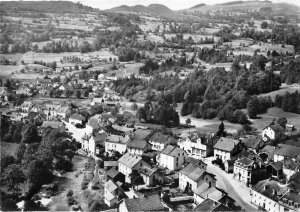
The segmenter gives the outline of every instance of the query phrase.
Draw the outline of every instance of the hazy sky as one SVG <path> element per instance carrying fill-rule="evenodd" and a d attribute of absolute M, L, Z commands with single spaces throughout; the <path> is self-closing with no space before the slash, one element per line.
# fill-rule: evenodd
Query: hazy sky
<path fill-rule="evenodd" d="M 123 5 L 133 6 L 138 4 L 147 6 L 147 5 L 155 3 L 162 4 L 163 4 L 174 10 L 186 9 L 201 3 L 210 4 L 210 5 L 232 1 L 237 1 L 235 0 L 80 0 L 83 4 L 91 6 L 96 8 L 103 9 L 107 9 L 118 6 Z M 284 2 L 300 5 L 300 0 L 271 0 L 274 2 Z"/>

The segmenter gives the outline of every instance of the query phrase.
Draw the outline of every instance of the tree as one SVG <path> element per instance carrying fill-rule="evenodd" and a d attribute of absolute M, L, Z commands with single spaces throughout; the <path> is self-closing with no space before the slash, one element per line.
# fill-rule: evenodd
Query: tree
<path fill-rule="evenodd" d="M 83 94 L 84 97 L 88 97 L 89 95 L 89 91 L 87 90 L 85 90 Z"/>
<path fill-rule="evenodd" d="M 66 88 L 65 93 L 66 98 L 68 98 L 73 95 L 74 91 L 72 90 L 67 89 Z"/>
<path fill-rule="evenodd" d="M 257 118 L 257 116 L 259 109 L 259 102 L 257 96 L 255 96 L 251 97 L 251 98 L 247 105 L 248 114 L 250 118 L 255 118 L 253 119 Z"/>
<path fill-rule="evenodd" d="M 16 161 L 15 157 L 11 155 L 2 155 L 1 158 L 1 165 L 0 163 L 1 167 L 1 172 L 2 172 L 10 165 L 14 164 Z"/>
<path fill-rule="evenodd" d="M 191 119 L 189 118 L 187 119 L 186 120 L 186 125 L 190 125 L 191 123 Z"/>
<path fill-rule="evenodd" d="M 216 135 L 219 137 L 226 137 L 225 127 L 223 122 L 223 120 L 219 126 L 219 129 Z"/>
<path fill-rule="evenodd" d="M 135 103 L 134 102 L 131 106 L 131 108 L 134 112 L 135 111 L 138 109 L 138 105 Z"/>
<path fill-rule="evenodd" d="M 147 119 L 146 116 L 147 118 L 146 112 L 144 108 L 145 107 L 142 107 L 138 108 L 138 109 L 136 113 L 136 117 L 140 120 L 140 123 L 143 118 L 146 122 Z"/>
<path fill-rule="evenodd" d="M 20 183 L 24 182 L 25 178 L 25 176 L 22 169 L 21 165 L 13 164 L 11 164 L 5 169 L 4 174 L 4 181 L 5 181 L 9 191 L 15 192 L 16 193 L 20 191 L 19 186 Z"/>
<path fill-rule="evenodd" d="M 277 125 L 278 123 L 281 127 L 286 128 L 287 120 L 287 118 L 285 117 L 280 117 L 277 121 Z"/>
<path fill-rule="evenodd" d="M 40 142 L 40 138 L 38 134 L 37 128 L 34 124 L 30 123 L 28 125 L 24 125 L 23 129 L 22 130 L 22 142 L 27 143 L 36 143 Z"/>
<path fill-rule="evenodd" d="M 143 184 L 144 183 L 143 179 L 137 170 L 133 170 L 129 175 L 131 182 L 131 183 L 133 187 L 139 185 Z"/>
<path fill-rule="evenodd" d="M 75 94 L 76 98 L 79 98 L 77 99 L 81 98 L 81 91 L 80 90 L 76 90 Z"/>
<path fill-rule="evenodd" d="M 261 28 L 264 29 L 266 29 L 268 27 L 268 23 L 265 21 L 264 20 L 261 24 Z"/>
<path fill-rule="evenodd" d="M 26 171 L 26 174 L 28 182 L 34 187 L 37 186 L 37 187 L 42 185 L 43 184 L 50 182 L 51 178 L 52 178 L 52 174 L 47 165 L 44 161 L 37 159 L 30 162 Z"/>

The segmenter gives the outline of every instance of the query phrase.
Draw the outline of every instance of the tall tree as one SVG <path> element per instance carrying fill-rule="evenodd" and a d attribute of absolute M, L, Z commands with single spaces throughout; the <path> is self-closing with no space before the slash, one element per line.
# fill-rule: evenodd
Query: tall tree
<path fill-rule="evenodd" d="M 253 119 L 257 118 L 257 116 L 259 109 L 259 102 L 257 96 L 255 96 L 251 97 L 251 98 L 247 105 L 248 114 L 250 118 L 255 118 Z"/>

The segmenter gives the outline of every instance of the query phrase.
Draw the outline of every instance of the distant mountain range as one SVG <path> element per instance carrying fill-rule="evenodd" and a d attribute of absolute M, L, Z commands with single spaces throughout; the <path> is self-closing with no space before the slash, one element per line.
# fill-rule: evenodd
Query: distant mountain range
<path fill-rule="evenodd" d="M 293 13 L 300 14 L 300 8 L 296 5 L 284 3 L 273 3 L 269 1 L 255 1 L 234 1 L 221 4 L 211 5 L 202 4 L 198 4 L 188 9 L 181 10 L 177 11 L 172 10 L 166 6 L 161 4 L 151 4 L 148 6 L 141 5 L 131 6 L 124 5 L 112 8 L 107 11 L 113 12 L 136 13 L 145 13 L 150 15 L 157 16 L 170 19 L 179 20 L 199 21 L 202 18 L 192 15 L 194 11 L 205 12 L 215 10 L 229 10 L 227 11 L 236 10 L 247 10 L 264 8 L 269 7 L 275 10 L 284 12 L 288 13 L 292 12 Z M 0 11 L 32 11 L 39 12 L 62 13 L 87 13 L 93 11 L 99 11 L 99 9 L 85 6 L 80 3 L 76 3 L 69 1 L 0 1 Z"/>

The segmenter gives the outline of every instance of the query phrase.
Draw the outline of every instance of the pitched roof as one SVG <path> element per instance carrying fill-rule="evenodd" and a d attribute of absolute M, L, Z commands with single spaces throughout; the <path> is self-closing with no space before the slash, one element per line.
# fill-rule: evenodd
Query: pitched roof
<path fill-rule="evenodd" d="M 126 144 L 130 141 L 128 140 L 131 140 L 129 137 L 117 135 L 110 135 L 107 137 L 107 141 L 105 142 L 120 143 Z"/>
<path fill-rule="evenodd" d="M 41 127 L 41 128 L 45 128 L 49 127 L 55 129 L 56 129 L 63 126 L 64 124 L 63 122 L 51 121 L 43 121 L 43 123 Z"/>
<path fill-rule="evenodd" d="M 208 212 L 217 211 L 230 211 L 230 209 L 222 204 L 209 198 L 206 199 L 201 203 L 194 208 L 193 211 L 204 211 Z"/>
<path fill-rule="evenodd" d="M 237 159 L 235 163 L 239 164 L 237 163 L 239 163 L 245 166 L 248 166 L 252 164 L 253 162 L 254 164 L 254 161 L 250 159 L 244 157 L 242 158 L 238 160 Z"/>
<path fill-rule="evenodd" d="M 264 128 L 265 129 L 269 127 L 274 131 L 277 132 L 285 131 L 284 128 L 279 125 L 275 124 L 277 125 L 271 125 Z"/>
<path fill-rule="evenodd" d="M 143 140 L 133 140 L 135 141 L 128 142 L 127 147 L 128 148 L 143 149 L 147 146 L 148 142 Z"/>
<path fill-rule="evenodd" d="M 104 167 L 107 166 L 118 166 L 118 161 L 104 161 Z"/>
<path fill-rule="evenodd" d="M 189 165 L 185 167 L 179 171 L 180 173 L 186 176 L 192 180 L 196 182 L 198 182 L 201 178 L 204 175 L 205 171 L 204 169 L 200 169 L 200 168 L 192 164 L 189 164 Z"/>
<path fill-rule="evenodd" d="M 108 177 L 115 178 L 120 172 L 114 167 L 110 169 L 106 174 Z"/>
<path fill-rule="evenodd" d="M 279 155 L 287 157 L 293 157 L 293 158 L 300 154 L 300 147 L 284 144 L 279 144 L 278 146 L 279 148 L 275 150 L 275 155 Z"/>
<path fill-rule="evenodd" d="M 186 152 L 178 147 L 170 145 L 167 145 L 161 152 L 161 154 L 169 155 L 170 156 L 175 157 L 179 155 L 180 153 L 184 153 Z"/>
<path fill-rule="evenodd" d="M 278 182 L 272 180 L 266 179 L 267 180 L 263 180 L 257 183 L 252 189 L 257 192 L 265 196 L 270 199 L 277 201 L 283 194 L 280 197 L 279 193 L 274 194 L 273 191 L 287 191 L 287 187 L 283 187 L 278 184 Z M 284 193 L 286 192 L 281 192 Z"/>
<path fill-rule="evenodd" d="M 278 162 L 273 162 L 269 164 L 268 165 L 268 166 L 272 166 L 273 168 L 277 170 L 281 170 L 283 167 L 283 163 L 280 161 L 276 161 Z"/>
<path fill-rule="evenodd" d="M 218 142 L 214 145 L 214 149 L 218 149 L 223 151 L 230 152 L 233 150 L 236 145 L 240 143 L 240 141 L 238 140 L 229 138 L 221 137 Z"/>
<path fill-rule="evenodd" d="M 141 129 L 137 129 L 134 131 L 133 138 L 135 140 L 144 140 L 151 134 L 151 130 Z"/>
<path fill-rule="evenodd" d="M 174 138 L 168 135 L 164 135 L 163 133 L 159 132 L 155 133 L 149 138 L 149 142 L 150 141 L 158 143 L 167 143 L 169 141 L 174 142 L 175 140 Z"/>
<path fill-rule="evenodd" d="M 155 171 L 156 170 L 147 167 L 143 167 L 139 169 L 139 171 L 142 175 L 143 174 L 147 176 L 151 176 Z"/>
<path fill-rule="evenodd" d="M 105 183 L 104 187 L 111 193 L 117 189 L 118 189 L 118 185 L 117 185 L 111 180 L 110 180 L 106 182 Z"/>
<path fill-rule="evenodd" d="M 130 211 L 161 211 L 165 209 L 161 202 L 161 201 L 158 195 L 154 195 L 152 196 L 144 197 L 136 199 L 124 199 L 125 204 L 129 212 Z"/>
<path fill-rule="evenodd" d="M 208 198 L 209 198 L 215 201 L 219 201 L 225 194 L 225 193 L 214 187 L 209 187 L 209 184 L 203 181 L 194 191 L 194 193 L 201 197 L 205 199 Z"/>
<path fill-rule="evenodd" d="M 129 153 L 127 153 L 121 157 L 118 161 L 120 163 L 130 168 L 132 168 L 138 163 L 142 160 L 142 158 L 138 156 L 133 155 Z"/>
<path fill-rule="evenodd" d="M 85 117 L 80 114 L 76 113 L 73 114 L 69 117 L 72 119 L 80 120 L 81 121 L 85 120 Z"/>
<path fill-rule="evenodd" d="M 261 143 L 262 143 L 261 139 L 254 137 L 251 137 L 243 139 L 242 143 L 248 148 L 252 148 L 254 149 L 260 147 Z"/>
<path fill-rule="evenodd" d="M 261 153 L 265 153 L 271 158 L 273 158 L 276 148 L 275 146 L 268 145 L 264 147 L 260 152 Z"/>

